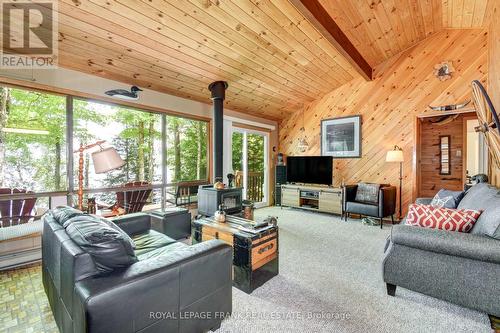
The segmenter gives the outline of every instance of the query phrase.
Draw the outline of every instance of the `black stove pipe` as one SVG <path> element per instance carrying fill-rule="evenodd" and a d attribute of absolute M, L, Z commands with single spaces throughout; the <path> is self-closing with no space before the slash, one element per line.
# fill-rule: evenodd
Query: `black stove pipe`
<path fill-rule="evenodd" d="M 223 107 L 225 96 L 225 90 L 227 89 L 228 85 L 226 81 L 215 81 L 208 86 L 208 88 L 211 92 L 211 98 L 213 102 L 213 144 L 214 182 L 223 181 Z"/>

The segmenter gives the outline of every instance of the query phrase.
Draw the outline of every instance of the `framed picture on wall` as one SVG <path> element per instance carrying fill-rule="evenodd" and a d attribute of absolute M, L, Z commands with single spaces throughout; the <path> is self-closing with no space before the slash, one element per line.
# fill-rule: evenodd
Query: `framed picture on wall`
<path fill-rule="evenodd" d="M 361 158 L 361 115 L 353 116 L 321 120 L 321 152 L 323 156 L 332 156 L 335 158 Z"/>

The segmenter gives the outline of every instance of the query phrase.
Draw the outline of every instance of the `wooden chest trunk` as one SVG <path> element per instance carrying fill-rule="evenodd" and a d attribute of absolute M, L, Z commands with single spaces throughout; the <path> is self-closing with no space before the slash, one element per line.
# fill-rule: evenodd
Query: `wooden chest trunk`
<path fill-rule="evenodd" d="M 246 293 L 250 293 L 267 281 L 279 273 L 278 227 L 270 227 L 256 233 L 248 233 L 231 226 L 230 224 L 206 223 L 207 220 L 202 219 L 193 222 L 192 235 L 193 243 L 214 239 L 218 239 L 225 242 L 233 247 L 233 285 Z"/>

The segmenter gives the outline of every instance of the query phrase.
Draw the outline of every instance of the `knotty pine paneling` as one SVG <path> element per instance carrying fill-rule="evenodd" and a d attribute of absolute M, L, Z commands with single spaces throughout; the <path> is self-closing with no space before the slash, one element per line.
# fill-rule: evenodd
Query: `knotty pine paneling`
<path fill-rule="evenodd" d="M 384 1 L 355 1 L 333 0 L 320 0 L 321 4 L 349 38 L 370 65 L 375 66 L 424 39 L 429 35 L 442 29 L 442 0 L 422 0 L 410 2 L 398 0 Z"/>
<path fill-rule="evenodd" d="M 428 112 L 428 104 L 436 105 L 458 103 L 470 98 L 470 82 L 476 78 L 486 83 L 487 75 L 487 30 L 445 30 L 433 35 L 416 46 L 402 53 L 397 60 L 393 60 L 372 82 L 356 79 L 341 87 L 332 91 L 324 97 L 306 106 L 304 113 L 304 125 L 310 147 L 304 155 L 320 155 L 320 121 L 323 119 L 362 114 L 362 159 L 337 159 L 334 163 L 334 183 L 339 186 L 343 180 L 348 184 L 363 181 L 398 184 L 399 165 L 385 162 L 386 152 L 396 144 L 404 149 L 403 209 L 413 200 L 416 179 L 414 161 L 416 116 Z M 297 144 L 300 137 L 302 124 L 302 112 L 298 111 L 282 121 L 280 125 L 280 151 L 288 155 L 297 155 Z M 442 82 L 433 75 L 433 65 L 446 60 L 452 60 L 456 70 L 452 79 Z"/>
<path fill-rule="evenodd" d="M 485 22 L 488 18 L 490 9 L 496 0 L 442 0 L 443 24 L 444 27 L 455 28 L 476 28 L 485 27 Z"/>

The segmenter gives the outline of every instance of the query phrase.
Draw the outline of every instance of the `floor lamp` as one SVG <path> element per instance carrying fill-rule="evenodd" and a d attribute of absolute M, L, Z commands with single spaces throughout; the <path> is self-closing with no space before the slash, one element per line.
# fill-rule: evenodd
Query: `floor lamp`
<path fill-rule="evenodd" d="M 399 218 L 401 221 L 402 215 L 402 191 L 403 169 L 403 165 L 404 159 L 403 150 L 399 146 L 395 145 L 393 149 L 393 150 L 388 151 L 386 157 L 386 162 L 399 162 L 400 166 L 399 183 L 400 181 L 399 190 Z"/>
<path fill-rule="evenodd" d="M 78 187 L 78 209 L 83 211 L 83 194 L 84 152 L 89 149 L 99 146 L 101 148 L 97 151 L 90 154 L 93 160 L 94 170 L 96 174 L 107 172 L 119 168 L 125 164 L 125 162 L 113 147 L 101 147 L 106 141 L 97 141 L 97 142 L 84 146 L 81 144 L 78 150 L 75 150 L 74 153 L 79 153 Z"/>

